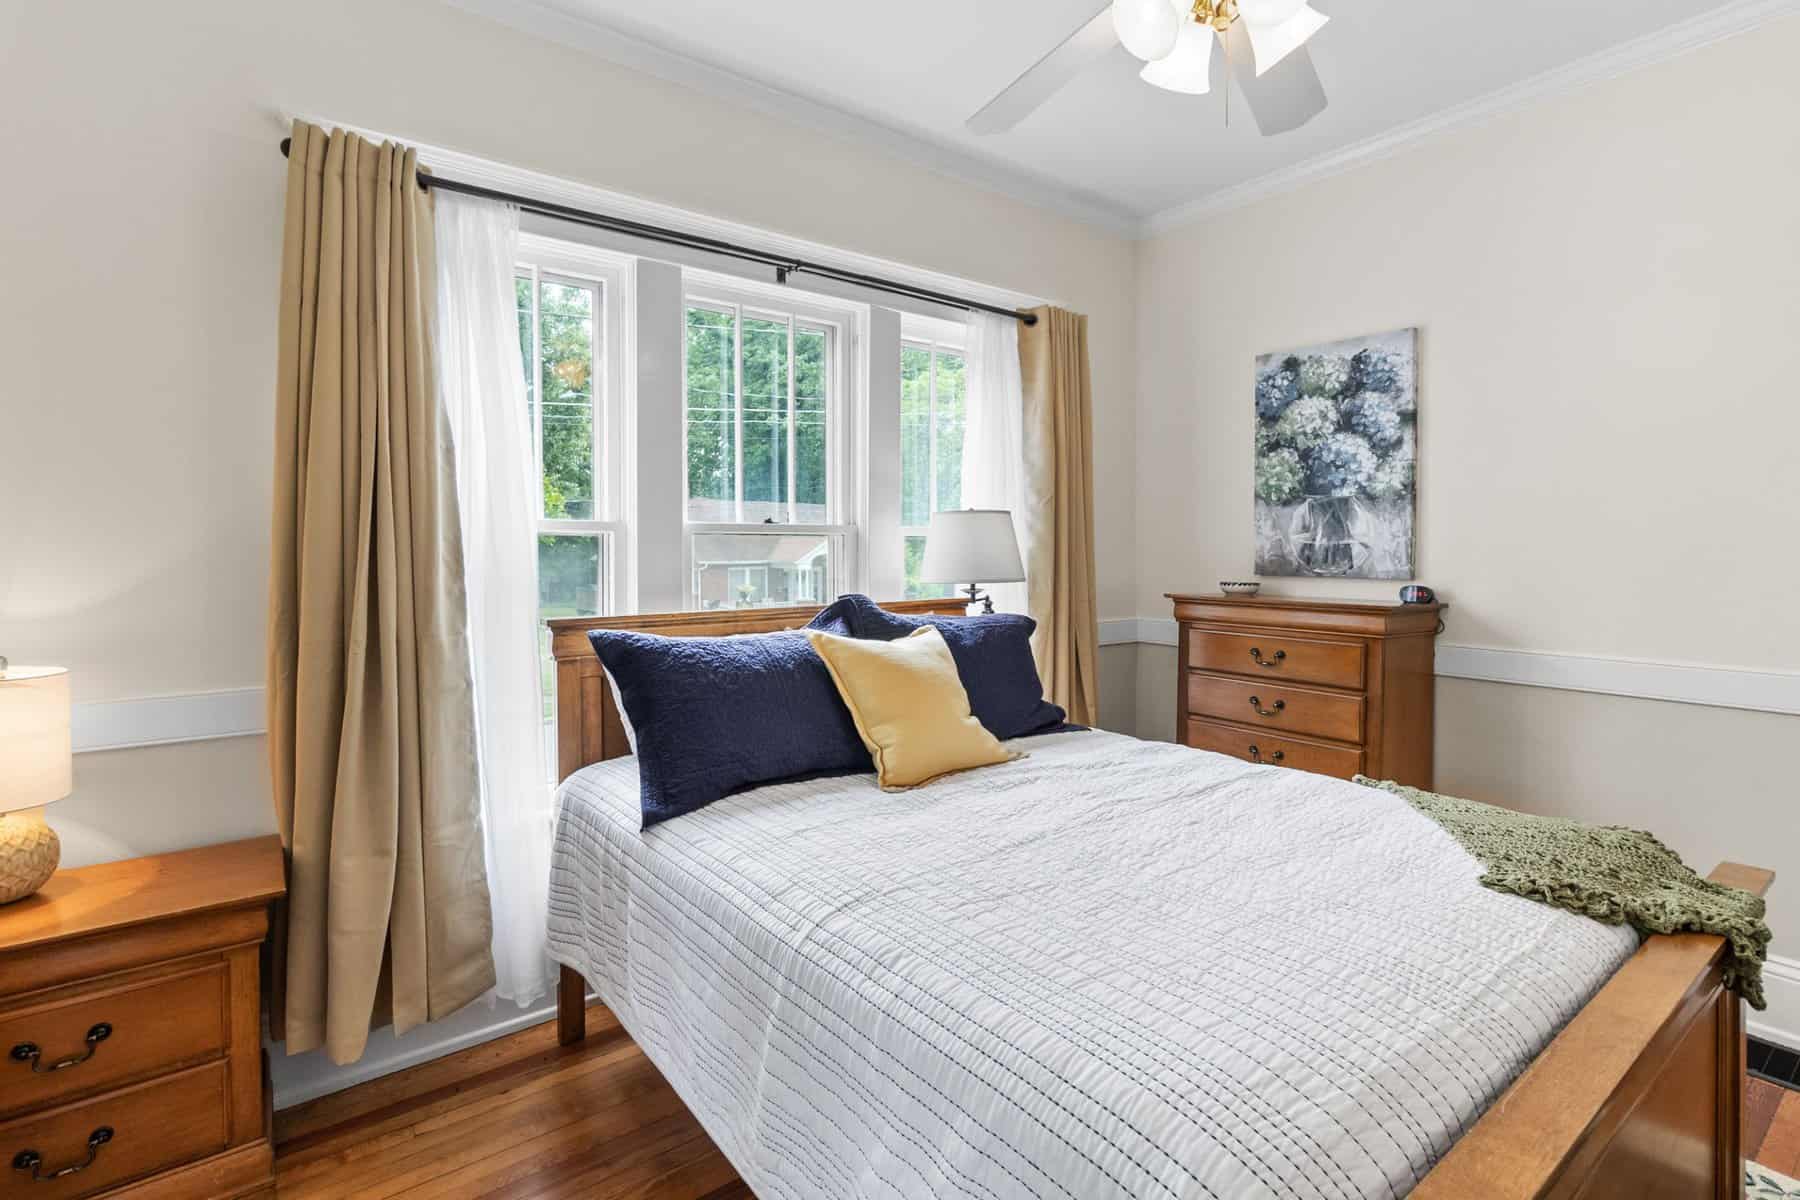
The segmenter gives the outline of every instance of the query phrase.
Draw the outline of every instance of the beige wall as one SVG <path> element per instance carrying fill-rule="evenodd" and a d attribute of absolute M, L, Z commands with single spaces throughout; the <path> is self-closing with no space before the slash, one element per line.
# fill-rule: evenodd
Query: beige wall
<path fill-rule="evenodd" d="M 26 0 L 0 13 L 0 105 L 9 185 L 0 189 L 0 447 L 0 654 L 71 665 L 77 703 L 261 685 L 277 279 L 285 167 L 275 148 L 287 112 L 341 120 L 1050 299 L 1091 315 L 1102 615 L 1128 615 L 1133 607 L 1133 254 L 1127 242 L 833 136 L 798 128 L 516 32 L 431 0 L 317 0 L 304 4 Z M 254 832 L 270 825 L 259 739 L 80 757 L 74 798 L 52 814 L 69 832 L 67 861 L 81 862 Z"/>
<path fill-rule="evenodd" d="M 1800 670 L 1800 558 L 1787 550 L 1800 509 L 1800 387 L 1792 350 L 1800 307 L 1800 140 L 1793 117 L 1800 108 L 1800 20 L 1790 18 L 1692 54 L 1423 143 L 1391 158 L 1149 241 L 1140 247 L 1139 613 L 1166 617 L 1165 590 L 1201 589 L 1250 572 L 1253 355 L 1408 324 L 1423 328 L 1418 573 L 1453 602 L 1445 642 L 1777 670 Z M 1438 699 L 1438 783 L 1449 791 L 1656 829 L 1703 870 L 1724 856 L 1765 864 L 1787 875 L 1773 896 L 1778 949 L 1800 950 L 1800 823 L 1789 760 L 1800 741 L 1800 718 L 1445 679 Z M 1139 730 L 1167 737 L 1172 727 L 1174 651 L 1144 646 L 1138 666 Z M 1270 590 L 1391 598 L 1394 585 L 1269 582 Z"/>

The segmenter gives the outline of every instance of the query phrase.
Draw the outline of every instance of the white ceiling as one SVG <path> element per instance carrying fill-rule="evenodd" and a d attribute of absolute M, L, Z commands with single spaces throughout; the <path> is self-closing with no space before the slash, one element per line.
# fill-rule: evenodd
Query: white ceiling
<path fill-rule="evenodd" d="M 751 0 L 450 0 L 457 4 L 656 73 L 877 140 L 934 165 L 1116 226 L 1151 227 L 1228 190 L 1327 159 L 1342 159 L 1406 129 L 1501 93 L 1524 96 L 1546 72 L 1570 82 L 1616 71 L 1746 27 L 1787 4 L 1748 0 L 1698 6 L 1684 0 L 1315 0 L 1333 18 L 1310 45 L 1332 104 L 1322 116 L 1298 131 L 1265 140 L 1234 93 L 1229 128 L 1221 89 L 1201 98 L 1166 93 L 1136 79 L 1137 61 L 1117 49 L 1009 133 L 983 138 L 967 133 L 962 123 L 984 103 L 1102 7 L 1101 0 Z"/>

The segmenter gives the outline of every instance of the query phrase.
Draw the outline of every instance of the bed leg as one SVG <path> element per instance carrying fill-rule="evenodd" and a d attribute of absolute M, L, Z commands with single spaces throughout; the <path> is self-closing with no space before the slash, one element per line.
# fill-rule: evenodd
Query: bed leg
<path fill-rule="evenodd" d="M 1746 1073 L 1746 1034 L 1744 1026 L 1744 1001 L 1734 992 L 1722 990 L 1719 998 L 1718 1037 L 1716 1191 L 1718 1200 L 1742 1200 L 1744 1178 L 1742 1136 L 1742 1104 Z"/>
<path fill-rule="evenodd" d="M 586 995 L 587 989 L 585 981 L 579 973 L 567 965 L 561 965 L 557 993 L 557 1016 L 559 1044 L 566 1046 L 577 1044 L 585 1038 Z"/>

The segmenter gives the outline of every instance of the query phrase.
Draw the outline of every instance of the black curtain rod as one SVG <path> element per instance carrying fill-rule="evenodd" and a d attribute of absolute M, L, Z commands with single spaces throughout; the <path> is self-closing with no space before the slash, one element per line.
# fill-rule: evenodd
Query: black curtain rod
<path fill-rule="evenodd" d="M 421 171 L 417 177 L 419 186 L 513 204 L 525 212 L 657 242 L 679 246 L 772 267 L 778 283 L 786 284 L 792 274 L 805 274 L 965 310 L 977 310 L 1012 317 L 1027 325 L 1036 325 L 1035 315 L 822 264 L 793 258 L 708 237 L 554 203 L 431 174 Z M 280 152 L 287 157 L 291 147 L 291 137 L 280 140 Z"/>

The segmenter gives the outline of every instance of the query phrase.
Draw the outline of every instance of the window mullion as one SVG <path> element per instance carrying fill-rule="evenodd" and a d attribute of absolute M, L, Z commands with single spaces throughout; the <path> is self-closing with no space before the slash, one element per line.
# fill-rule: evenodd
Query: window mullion
<path fill-rule="evenodd" d="M 929 524 L 929 514 L 937 511 L 938 490 L 937 485 L 938 451 L 937 390 L 938 350 L 934 345 L 930 353 L 928 416 L 928 464 L 927 479 L 928 497 L 927 510 Z"/>
<path fill-rule="evenodd" d="M 794 317 L 790 312 L 787 319 L 787 412 L 786 435 L 787 450 L 786 461 L 787 518 L 789 524 L 797 523 L 797 415 L 795 357 L 795 328 Z"/>
<path fill-rule="evenodd" d="M 743 315 L 741 306 L 733 305 L 733 350 L 734 364 L 733 387 L 734 432 L 734 518 L 737 523 L 744 523 L 744 392 L 742 331 Z"/>

